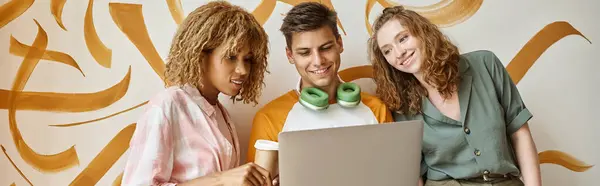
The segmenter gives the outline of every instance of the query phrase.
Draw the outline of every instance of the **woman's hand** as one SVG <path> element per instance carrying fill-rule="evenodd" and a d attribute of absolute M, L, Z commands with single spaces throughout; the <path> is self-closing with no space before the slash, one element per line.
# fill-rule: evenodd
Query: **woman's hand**
<path fill-rule="evenodd" d="M 198 178 L 186 183 L 178 184 L 180 186 L 193 186 L 208 185 L 231 186 L 272 186 L 272 181 L 270 173 L 265 169 L 253 163 L 248 163 L 239 167 L 211 175 Z"/>
<path fill-rule="evenodd" d="M 246 186 L 272 186 L 272 180 L 269 171 L 253 163 L 248 163 L 242 166 L 226 171 L 222 172 L 219 177 L 220 182 L 225 186 L 237 186 L 241 185 Z"/>

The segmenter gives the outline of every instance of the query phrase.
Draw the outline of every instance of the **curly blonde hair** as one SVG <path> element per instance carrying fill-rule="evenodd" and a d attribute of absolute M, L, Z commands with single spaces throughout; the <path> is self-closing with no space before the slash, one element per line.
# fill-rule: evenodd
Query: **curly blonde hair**
<path fill-rule="evenodd" d="M 247 81 L 243 85 L 239 94 L 231 97 L 232 101 L 243 101 L 243 103 L 248 103 L 252 102 L 256 105 L 264 84 L 264 74 L 270 72 L 265 68 L 267 67 L 268 45 L 268 37 L 261 25 L 254 17 L 254 16 L 242 8 L 223 1 L 213 1 L 196 9 L 187 16 L 180 25 L 172 41 L 171 47 L 168 55 L 165 74 L 165 86 L 173 86 L 175 85 L 182 86 L 188 83 L 200 89 L 203 76 L 206 71 L 208 55 L 216 48 L 223 45 L 225 49 L 224 56 L 234 56 L 245 46 L 251 45 L 250 49 L 253 56 L 250 70 Z"/>
<path fill-rule="evenodd" d="M 438 28 L 435 24 L 431 23 L 428 19 L 411 10 L 404 9 L 402 6 L 389 7 L 384 9 L 382 14 L 376 19 L 373 25 L 373 34 L 368 42 L 368 51 L 369 57 L 374 69 L 373 74 L 376 85 L 376 93 L 385 103 L 391 110 L 402 114 L 413 115 L 421 113 L 421 109 L 422 99 L 427 96 L 427 91 L 423 85 L 411 74 L 400 71 L 389 64 L 383 55 L 378 45 L 376 35 L 380 28 L 386 23 L 391 20 L 397 20 L 414 36 L 421 42 L 421 55 L 423 59 L 421 71 L 423 72 L 424 81 L 436 88 L 444 99 L 449 99 L 456 90 L 459 81 L 458 64 L 460 56 L 458 49 Z"/>

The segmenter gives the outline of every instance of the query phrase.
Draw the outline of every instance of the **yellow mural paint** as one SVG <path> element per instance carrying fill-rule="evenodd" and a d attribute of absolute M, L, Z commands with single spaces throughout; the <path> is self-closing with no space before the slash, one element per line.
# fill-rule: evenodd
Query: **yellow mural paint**
<path fill-rule="evenodd" d="M 106 173 L 126 151 L 128 149 L 130 140 L 134 133 L 136 124 L 135 123 L 129 125 L 123 129 L 101 150 L 81 173 L 72 181 L 70 185 L 74 186 L 87 185 L 95 185 Z"/>
<path fill-rule="evenodd" d="M 555 150 L 547 150 L 549 151 L 544 151 L 539 153 L 539 158 L 540 164 L 544 164 L 546 163 L 559 165 L 564 167 L 572 171 L 577 172 L 582 172 L 586 171 L 592 167 L 593 167 L 593 165 L 589 165 L 582 161 L 577 159 L 574 157 L 564 152 L 559 151 Z"/>
<path fill-rule="evenodd" d="M 272 12 L 273 12 L 276 5 L 276 1 L 278 0 L 261 0 L 260 4 L 252 11 L 253 16 L 254 16 L 261 25 L 265 25 L 264 24 L 271 16 Z"/>
<path fill-rule="evenodd" d="M 114 179 L 116 180 L 114 180 L 112 185 L 115 186 L 121 186 L 122 178 L 124 173 L 122 172 Z"/>
<path fill-rule="evenodd" d="M 31 182 L 23 173 L 16 165 L 10 156 L 8 155 L 4 146 L 0 145 L 1 148 L 4 154 L 7 158 L 16 171 L 21 175 L 23 179 L 31 185 L 34 185 Z M 13 185 L 15 185 L 15 183 L 10 184 Z"/>
<path fill-rule="evenodd" d="M 443 0 L 435 4 L 421 7 L 402 5 L 407 9 L 412 10 L 427 18 L 434 24 L 440 27 L 450 27 L 457 24 L 461 23 L 466 20 L 472 16 L 478 11 L 482 4 L 484 0 Z M 372 27 L 369 21 L 369 15 L 373 6 L 378 2 L 384 7 L 388 7 L 395 6 L 399 5 L 399 4 L 385 0 L 367 0 L 367 3 L 365 11 L 365 23 L 367 30 L 370 36 L 372 33 Z"/>
<path fill-rule="evenodd" d="M 23 14 L 23 13 L 29 9 L 34 2 L 34 0 L 12 0 L 8 2 L 3 4 L 0 8 L 0 28 L 2 28 L 7 24 Z"/>
<path fill-rule="evenodd" d="M 547 25 L 528 41 L 521 49 L 511 61 L 506 68 L 514 82 L 517 83 L 524 77 L 528 70 L 532 67 L 535 62 L 548 48 L 561 39 L 567 36 L 572 35 L 578 35 L 582 37 L 590 43 L 592 42 L 582 34 L 568 23 L 563 21 L 558 21 Z"/>
<path fill-rule="evenodd" d="M 159 55 L 149 36 L 146 25 L 145 26 L 142 10 L 142 5 L 121 3 L 109 3 L 110 13 L 114 22 L 120 29 L 139 50 L 158 76 L 164 81 L 165 63 Z"/>
<path fill-rule="evenodd" d="M 19 68 L 15 79 L 13 83 L 12 91 L 8 95 L 8 108 L 9 128 L 15 145 L 22 159 L 28 164 L 40 171 L 45 172 L 58 172 L 77 165 L 79 164 L 79 160 L 76 151 L 73 146 L 66 150 L 57 154 L 47 155 L 43 155 L 36 152 L 25 142 L 17 126 L 16 115 L 16 99 L 18 94 L 22 91 L 46 49 L 48 40 L 46 33 L 35 18 L 34 20 L 38 28 L 38 33 L 33 43 Z"/>
<path fill-rule="evenodd" d="M 110 68 L 111 66 L 112 54 L 112 50 L 106 47 L 102 42 L 98 36 L 94 25 L 93 18 L 93 0 L 89 0 L 89 2 L 86 13 L 84 19 L 84 36 L 87 47 L 89 51 L 98 64 L 106 68 Z"/>
<path fill-rule="evenodd" d="M 11 106 L 4 100 L 8 100 L 9 95 L 14 94 L 14 102 L 12 106 L 14 110 L 32 110 L 41 111 L 64 112 L 83 112 L 92 111 L 104 108 L 120 100 L 127 92 L 130 84 L 131 74 L 131 68 L 130 66 L 127 73 L 120 82 L 107 89 L 98 92 L 88 93 L 65 93 L 43 92 L 26 92 L 13 90 L 12 91 L 0 89 L 0 109 L 5 109 Z"/>
<path fill-rule="evenodd" d="M 85 75 L 75 60 L 69 55 L 65 53 L 59 52 L 58 51 L 46 50 L 43 55 L 41 59 L 47 60 L 54 61 L 70 66 L 76 69 L 85 77 Z M 25 57 L 31 46 L 22 43 L 12 36 L 11 35 L 10 42 L 9 53 L 13 54 L 14 55 L 22 57 Z"/>
<path fill-rule="evenodd" d="M 54 16 L 55 20 L 60 27 L 64 30 L 67 31 L 62 21 L 62 14 L 63 10 L 66 0 L 51 0 L 51 5 L 50 3 L 51 11 L 52 15 Z"/>
<path fill-rule="evenodd" d="M 148 101 L 145 101 L 145 102 L 118 112 L 108 115 L 103 117 L 85 121 L 72 123 L 64 124 L 58 124 L 50 125 L 48 126 L 57 127 L 70 127 L 75 126 L 92 123 L 95 122 L 107 119 L 126 112 L 133 110 L 142 106 L 148 103 Z"/>
<path fill-rule="evenodd" d="M 169 8 L 170 12 L 171 15 L 176 24 L 181 24 L 184 18 L 184 14 L 181 2 L 180 0 L 166 0 L 168 8 Z"/>

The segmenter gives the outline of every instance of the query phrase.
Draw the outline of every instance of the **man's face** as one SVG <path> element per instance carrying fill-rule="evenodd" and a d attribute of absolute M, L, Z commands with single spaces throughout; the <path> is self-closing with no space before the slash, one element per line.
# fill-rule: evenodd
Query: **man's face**
<path fill-rule="evenodd" d="M 311 31 L 301 32 L 292 34 L 291 44 L 290 48 L 286 48 L 286 53 L 288 58 L 295 66 L 302 79 L 302 87 L 317 87 L 325 90 L 330 86 L 335 86 L 335 82 L 338 81 L 338 72 L 340 65 L 340 55 L 343 51 L 343 46 L 341 38 L 336 38 L 331 28 L 327 26 L 321 26 L 323 27 Z"/>

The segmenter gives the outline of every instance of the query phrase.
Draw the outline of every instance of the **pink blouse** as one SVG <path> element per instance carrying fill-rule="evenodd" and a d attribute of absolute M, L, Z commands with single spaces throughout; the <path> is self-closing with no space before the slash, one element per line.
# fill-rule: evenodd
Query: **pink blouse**
<path fill-rule="evenodd" d="M 227 170 L 238 166 L 240 156 L 239 143 L 236 131 L 229 114 L 221 104 L 211 105 L 200 93 L 196 88 L 190 85 L 181 87 L 173 86 L 160 93 L 149 102 L 145 112 L 137 123 L 136 129 L 130 142 L 129 153 L 121 185 L 174 185 L 216 172 Z M 230 133 L 225 136 L 219 128 L 219 124 L 228 128 Z M 222 112 L 225 123 L 220 123 L 218 114 Z M 216 109 L 221 109 L 219 113 Z"/>

